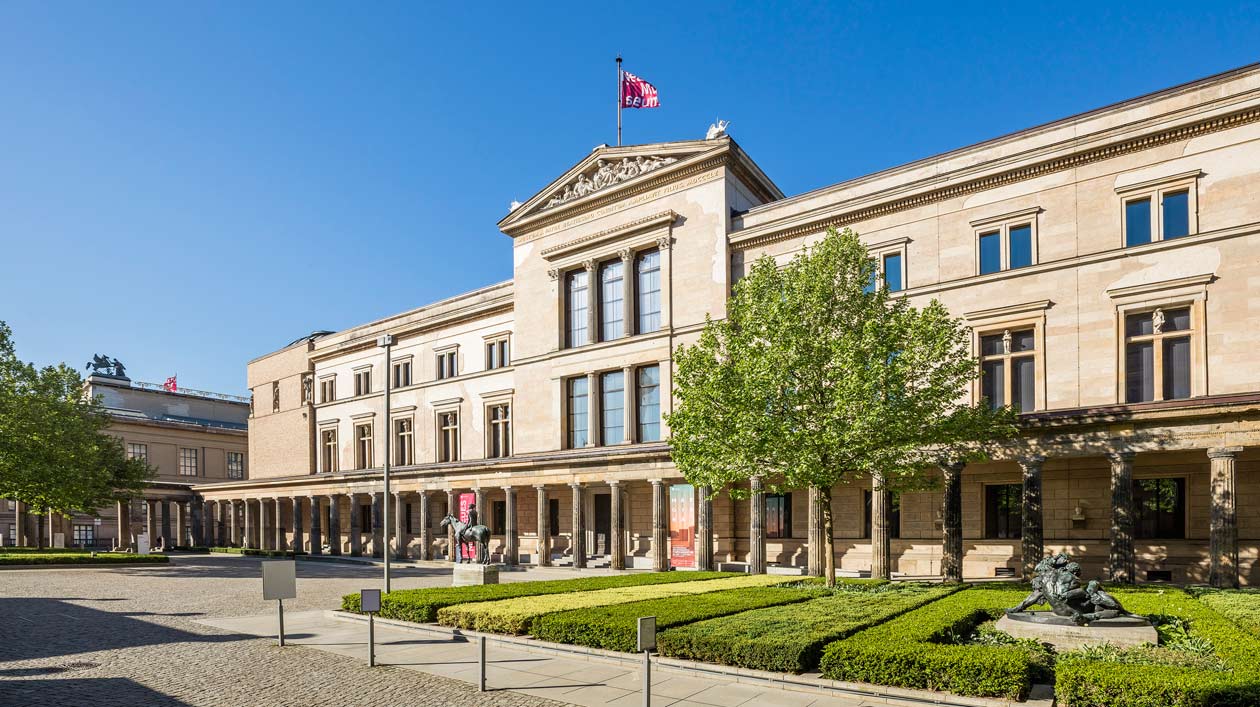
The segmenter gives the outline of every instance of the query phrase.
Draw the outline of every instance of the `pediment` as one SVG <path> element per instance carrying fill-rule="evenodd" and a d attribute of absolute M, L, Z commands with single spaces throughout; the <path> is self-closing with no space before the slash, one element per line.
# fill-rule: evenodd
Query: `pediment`
<path fill-rule="evenodd" d="M 511 231 L 528 222 L 547 220 L 554 216 L 578 213 L 612 195 L 633 193 L 646 184 L 658 182 L 660 178 L 728 151 L 731 143 L 727 137 L 718 139 L 617 147 L 599 146 L 561 176 L 511 212 L 498 223 L 501 230 Z"/>

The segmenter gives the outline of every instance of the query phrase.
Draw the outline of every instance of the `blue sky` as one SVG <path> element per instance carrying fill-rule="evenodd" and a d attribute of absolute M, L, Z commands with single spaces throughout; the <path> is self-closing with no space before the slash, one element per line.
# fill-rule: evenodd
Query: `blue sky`
<path fill-rule="evenodd" d="M 700 138 L 715 116 L 732 121 L 730 132 L 787 194 L 794 194 L 1260 60 L 1260 13 L 1255 6 L 1144 3 L 1098 11 L 1089 4 L 843 4 L 555 3 L 54 3 L 0 3 L 0 317 L 13 327 L 23 359 L 81 365 L 96 351 L 123 359 L 133 378 L 158 382 L 177 372 L 183 386 L 243 394 L 246 362 L 317 328 L 339 329 L 511 277 L 510 242 L 494 227 L 512 199 L 525 200 L 598 144 L 615 140 L 615 54 L 660 90 L 663 108 L 625 113 L 626 143 Z"/>

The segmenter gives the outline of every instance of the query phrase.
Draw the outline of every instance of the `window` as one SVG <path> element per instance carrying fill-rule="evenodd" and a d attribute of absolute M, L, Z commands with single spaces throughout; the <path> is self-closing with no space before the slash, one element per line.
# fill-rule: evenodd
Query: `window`
<path fill-rule="evenodd" d="M 1164 178 L 1157 183 L 1147 182 L 1117 189 L 1122 198 L 1122 210 L 1124 245 L 1128 247 L 1141 245 L 1160 240 L 1168 240 L 1191 235 L 1197 232 L 1195 213 L 1197 209 L 1196 187 L 1199 174 L 1198 170 L 1191 172 Z"/>
<path fill-rule="evenodd" d="M 889 538 L 900 538 L 900 500 L 899 495 L 890 493 L 888 514 Z M 865 513 L 863 538 L 871 538 L 873 523 L 873 492 L 867 488 L 864 492 Z"/>
<path fill-rule="evenodd" d="M 392 368 L 392 386 L 395 388 L 402 388 L 412 385 L 412 360 L 404 360 L 393 363 Z"/>
<path fill-rule="evenodd" d="M 903 255 L 899 252 L 885 254 L 882 259 L 882 270 L 885 284 L 887 285 L 889 291 L 896 292 L 904 289 L 902 262 L 903 264 Z"/>
<path fill-rule="evenodd" d="M 13 545 L 17 545 L 17 538 L 16 523 L 8 523 L 8 533 L 9 543 L 7 544 Z"/>
<path fill-rule="evenodd" d="M 996 223 L 992 220 L 984 221 L 978 233 L 978 274 L 982 275 L 1012 269 L 1016 269 L 1032 265 L 1035 261 L 1034 222 L 1021 219 Z M 1018 215 L 1025 217 L 1029 214 L 1025 212 Z"/>
<path fill-rule="evenodd" d="M 336 391 L 335 384 L 336 380 L 334 375 L 320 380 L 320 402 L 325 403 L 335 401 L 336 397 Z"/>
<path fill-rule="evenodd" d="M 1190 307 L 1182 307 L 1168 310 L 1157 308 L 1148 312 L 1130 314 L 1125 317 L 1125 398 L 1128 403 L 1187 398 L 1191 396 L 1191 347 L 1192 327 Z"/>
<path fill-rule="evenodd" d="M 436 376 L 438 380 L 456 377 L 458 375 L 457 360 L 457 350 L 450 350 L 436 354 Z"/>
<path fill-rule="evenodd" d="M 647 333 L 659 330 L 662 326 L 661 315 L 661 297 L 660 252 L 655 250 L 641 253 L 636 257 L 637 297 L 637 333 Z"/>
<path fill-rule="evenodd" d="M 73 537 L 73 545 L 77 547 L 91 547 L 95 545 L 95 532 L 94 525 L 88 524 L 74 524 L 72 529 Z"/>
<path fill-rule="evenodd" d="M 1001 334 L 982 336 L 980 342 L 981 364 L 981 395 L 995 409 L 1009 405 L 1019 412 L 1028 412 L 1036 409 L 1036 371 L 1035 330 L 1031 328 L 1019 330 L 1006 330 Z"/>
<path fill-rule="evenodd" d="M 660 441 L 660 368 L 656 365 L 640 367 L 637 371 L 636 391 L 637 397 L 638 442 Z"/>
<path fill-rule="evenodd" d="M 588 324 L 589 299 L 588 286 L 589 272 L 583 268 L 566 273 L 566 319 L 567 327 L 566 342 L 568 347 L 577 347 L 589 343 Z"/>
<path fill-rule="evenodd" d="M 549 529 L 549 536 L 556 537 L 560 535 L 560 504 L 559 499 L 551 498 L 548 501 Z"/>
<path fill-rule="evenodd" d="M 405 532 L 410 535 L 414 533 L 413 525 L 412 506 L 411 502 L 404 504 Z"/>
<path fill-rule="evenodd" d="M 578 448 L 586 446 L 589 439 L 588 402 L 588 379 L 584 376 L 568 379 L 567 384 L 567 435 L 566 444 L 567 448 Z"/>
<path fill-rule="evenodd" d="M 766 513 L 766 537 L 778 539 L 790 538 L 792 534 L 791 493 L 786 494 L 769 494 L 765 495 Z"/>
<path fill-rule="evenodd" d="M 273 403 L 272 408 L 273 412 L 279 412 L 281 406 L 280 395 L 280 385 L 278 381 L 272 383 L 272 401 Z"/>
<path fill-rule="evenodd" d="M 508 338 L 506 337 L 486 342 L 486 370 L 492 370 L 504 367 L 510 365 L 509 345 Z"/>
<path fill-rule="evenodd" d="M 1006 484 L 1002 485 L 985 485 L 985 537 L 992 539 L 1017 539 L 1021 537 L 1022 529 L 1022 486 L 1018 484 Z"/>
<path fill-rule="evenodd" d="M 506 501 L 493 501 L 491 504 L 491 535 L 506 535 Z"/>
<path fill-rule="evenodd" d="M 147 463 L 148 459 L 148 453 L 147 444 L 141 443 L 127 443 L 127 459 L 136 459 L 141 461 Z"/>
<path fill-rule="evenodd" d="M 601 443 L 607 445 L 621 443 L 625 438 L 625 377 L 622 371 L 613 371 L 602 374 L 600 378 L 601 394 Z"/>
<path fill-rule="evenodd" d="M 1147 539 L 1180 539 L 1185 537 L 1185 478 L 1163 478 L 1161 479 L 1143 479 L 1134 481 L 1134 530 L 1136 538 Z"/>
<path fill-rule="evenodd" d="M 438 413 L 438 462 L 453 462 L 459 460 L 459 416 L 457 410 Z"/>
<path fill-rule="evenodd" d="M 186 476 L 197 476 L 199 472 L 198 463 L 198 454 L 199 450 L 195 448 L 179 448 L 178 466 L 179 474 Z"/>
<path fill-rule="evenodd" d="M 373 432 L 371 423 L 361 424 L 355 426 L 355 463 L 357 469 L 367 469 L 373 467 Z"/>
<path fill-rule="evenodd" d="M 354 395 L 359 396 L 371 393 L 371 369 L 368 368 L 354 372 Z"/>
<path fill-rule="evenodd" d="M 406 466 L 414 464 L 414 427 L 412 418 L 402 418 L 394 421 L 395 433 L 395 445 L 394 462 L 400 466 Z"/>
<path fill-rule="evenodd" d="M 497 404 L 490 406 L 487 410 L 487 416 L 489 424 L 488 457 L 495 458 L 507 457 L 511 455 L 511 431 L 510 408 L 509 404 Z"/>
<path fill-rule="evenodd" d="M 245 476 L 244 453 L 240 452 L 227 452 L 226 461 L 228 479 L 243 479 Z"/>
<path fill-rule="evenodd" d="M 321 431 L 321 469 L 325 472 L 334 472 L 338 470 L 337 437 L 337 433 L 335 429 L 329 429 Z"/>
<path fill-rule="evenodd" d="M 624 263 L 620 260 L 606 262 L 600 266 L 600 341 L 606 341 L 616 339 L 625 335 L 624 318 Z"/>

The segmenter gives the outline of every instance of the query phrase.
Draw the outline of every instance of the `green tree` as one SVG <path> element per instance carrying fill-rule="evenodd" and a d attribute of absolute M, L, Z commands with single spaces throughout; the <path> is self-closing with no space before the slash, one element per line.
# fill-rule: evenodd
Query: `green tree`
<path fill-rule="evenodd" d="M 105 431 L 111 421 L 98 400 L 85 397 L 82 378 L 77 371 L 63 364 L 38 368 L 17 358 L 10 328 L 0 320 L 0 498 L 15 500 L 46 513 L 66 515 L 76 511 L 91 512 L 116 500 L 129 498 L 138 492 L 153 473 L 144 461 L 127 459 L 121 440 Z"/>
<path fill-rule="evenodd" d="M 963 400 L 968 385 L 978 374 L 965 327 L 936 300 L 921 308 L 912 307 L 904 297 L 891 297 L 886 287 L 872 287 L 877 268 L 856 234 L 834 231 L 782 268 L 768 255 L 758 260 L 734 288 L 725 320 L 708 320 L 695 346 L 680 346 L 675 358 L 676 411 L 668 415 L 673 459 L 689 482 L 742 494 L 734 485 L 761 475 L 770 491 L 805 488 L 820 491 L 827 582 L 835 584 L 831 487 L 868 476 L 881 488 L 902 490 L 931 484 L 927 470 L 940 463 L 982 458 L 985 442 L 1014 434 L 1012 411 L 969 406 Z"/>

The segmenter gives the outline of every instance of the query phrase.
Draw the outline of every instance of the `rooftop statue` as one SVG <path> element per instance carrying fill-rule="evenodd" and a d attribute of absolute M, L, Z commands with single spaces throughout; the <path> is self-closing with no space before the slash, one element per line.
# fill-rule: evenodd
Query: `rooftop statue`
<path fill-rule="evenodd" d="M 116 357 L 111 361 L 110 357 L 98 354 L 94 354 L 93 359 L 86 364 L 85 369 L 90 371 L 90 375 L 100 375 L 121 378 L 125 378 L 125 367 Z"/>
<path fill-rule="evenodd" d="M 1120 603 L 1103 589 L 1098 581 L 1093 580 L 1082 586 L 1080 578 L 1080 566 L 1064 553 L 1045 557 L 1035 568 L 1037 576 L 1032 580 L 1032 591 L 1019 605 L 1005 610 L 1008 615 L 1030 613 L 1028 608 L 1041 604 L 1049 604 L 1054 615 L 1070 619 L 1079 625 L 1086 625 L 1094 621 L 1133 615 L 1123 609 Z"/>
<path fill-rule="evenodd" d="M 710 140 L 719 138 L 725 136 L 729 122 L 721 119 L 716 119 L 715 122 L 710 125 L 706 133 L 705 139 Z"/>

